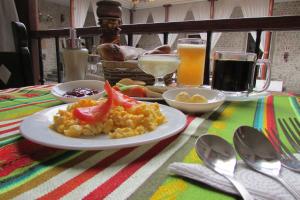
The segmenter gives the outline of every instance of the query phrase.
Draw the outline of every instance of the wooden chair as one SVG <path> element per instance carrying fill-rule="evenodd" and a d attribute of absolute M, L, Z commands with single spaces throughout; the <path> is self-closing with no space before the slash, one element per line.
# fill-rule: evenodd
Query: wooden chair
<path fill-rule="evenodd" d="M 34 83 L 31 56 L 28 45 L 28 36 L 26 28 L 24 24 L 20 22 L 12 22 L 12 27 L 14 35 L 15 46 L 16 52 L 0 52 L 0 66 L 3 64 L 9 70 L 11 74 L 9 79 L 6 84 L 0 80 L 0 89 L 10 88 L 15 87 L 20 87 L 24 86 L 33 85 Z"/>

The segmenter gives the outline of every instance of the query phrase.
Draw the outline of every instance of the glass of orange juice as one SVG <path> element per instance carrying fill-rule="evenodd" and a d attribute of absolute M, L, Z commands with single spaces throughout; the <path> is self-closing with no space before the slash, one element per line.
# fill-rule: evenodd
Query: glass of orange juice
<path fill-rule="evenodd" d="M 197 87 L 203 85 L 204 69 L 205 59 L 206 45 L 206 41 L 199 38 L 183 38 L 178 40 L 177 47 L 178 54 L 180 58 L 181 62 L 179 67 L 177 71 L 177 82 L 179 86 L 188 86 Z"/>

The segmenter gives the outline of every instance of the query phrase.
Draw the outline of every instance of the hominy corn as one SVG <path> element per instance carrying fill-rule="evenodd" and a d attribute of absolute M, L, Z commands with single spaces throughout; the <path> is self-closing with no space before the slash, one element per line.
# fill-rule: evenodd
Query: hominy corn
<path fill-rule="evenodd" d="M 124 109 L 122 106 L 113 107 L 110 111 L 106 119 L 98 123 L 88 124 L 79 120 L 73 116 L 73 111 L 75 108 L 92 106 L 97 105 L 98 101 L 85 99 L 71 105 L 65 110 L 60 110 L 54 117 L 54 122 L 51 126 L 51 128 L 58 132 L 67 136 L 73 137 L 88 136 L 93 136 L 101 134 L 108 134 L 112 138 L 121 138 L 134 136 L 142 134 L 151 131 L 155 129 L 160 125 L 166 122 L 166 118 L 160 111 L 158 103 L 148 104 L 144 103 L 140 103 L 128 109 Z"/>

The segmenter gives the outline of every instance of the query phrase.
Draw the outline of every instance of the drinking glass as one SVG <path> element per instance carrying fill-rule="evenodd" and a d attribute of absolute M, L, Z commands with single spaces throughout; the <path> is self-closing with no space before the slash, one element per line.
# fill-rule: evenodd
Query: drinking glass
<path fill-rule="evenodd" d="M 181 60 L 181 63 L 177 71 L 177 82 L 179 86 L 193 86 L 197 87 L 203 85 L 204 69 L 205 59 L 206 45 L 206 41 L 199 38 L 183 38 L 178 40 L 177 44 L 177 48 L 178 54 Z"/>
<path fill-rule="evenodd" d="M 260 92 L 264 91 L 269 87 L 270 83 L 270 77 L 271 73 L 270 62 L 269 60 L 265 60 L 257 59 L 257 55 L 254 53 L 237 52 L 223 51 L 218 51 L 214 53 L 213 59 L 214 60 L 212 84 L 212 88 L 223 91 L 227 96 L 247 96 L 253 92 Z M 261 90 L 255 88 L 256 73 L 255 72 L 257 64 L 258 66 L 267 65 L 266 80 L 265 84 Z"/>
<path fill-rule="evenodd" d="M 149 54 L 147 55 L 141 55 L 138 59 L 138 66 L 141 70 L 150 75 L 154 76 L 155 80 L 154 86 L 165 86 L 164 80 L 164 76 L 171 73 L 175 72 L 178 67 L 180 63 L 180 60 L 178 56 L 174 54 Z"/>

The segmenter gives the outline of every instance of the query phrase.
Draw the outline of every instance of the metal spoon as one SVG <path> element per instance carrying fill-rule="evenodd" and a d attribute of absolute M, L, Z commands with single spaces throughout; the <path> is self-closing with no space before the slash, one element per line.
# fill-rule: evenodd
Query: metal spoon
<path fill-rule="evenodd" d="M 240 126 L 235 132 L 233 140 L 235 148 L 238 153 L 243 160 L 247 164 L 252 168 L 261 173 L 269 176 L 280 182 L 296 199 L 300 199 L 300 195 L 295 188 L 286 181 L 280 174 L 281 166 L 280 158 L 276 151 L 272 145 L 266 137 L 260 132 L 254 128 L 246 126 Z"/>
<path fill-rule="evenodd" d="M 196 142 L 196 151 L 198 155 L 204 162 L 208 167 L 222 175 L 230 181 L 236 188 L 240 193 L 244 200 L 253 200 L 253 198 L 242 184 L 235 179 L 234 176 L 235 167 L 237 162 L 235 152 L 232 146 L 225 140 L 220 137 L 214 135 L 210 135 L 206 134 L 208 135 L 203 135 L 198 138 Z"/>

